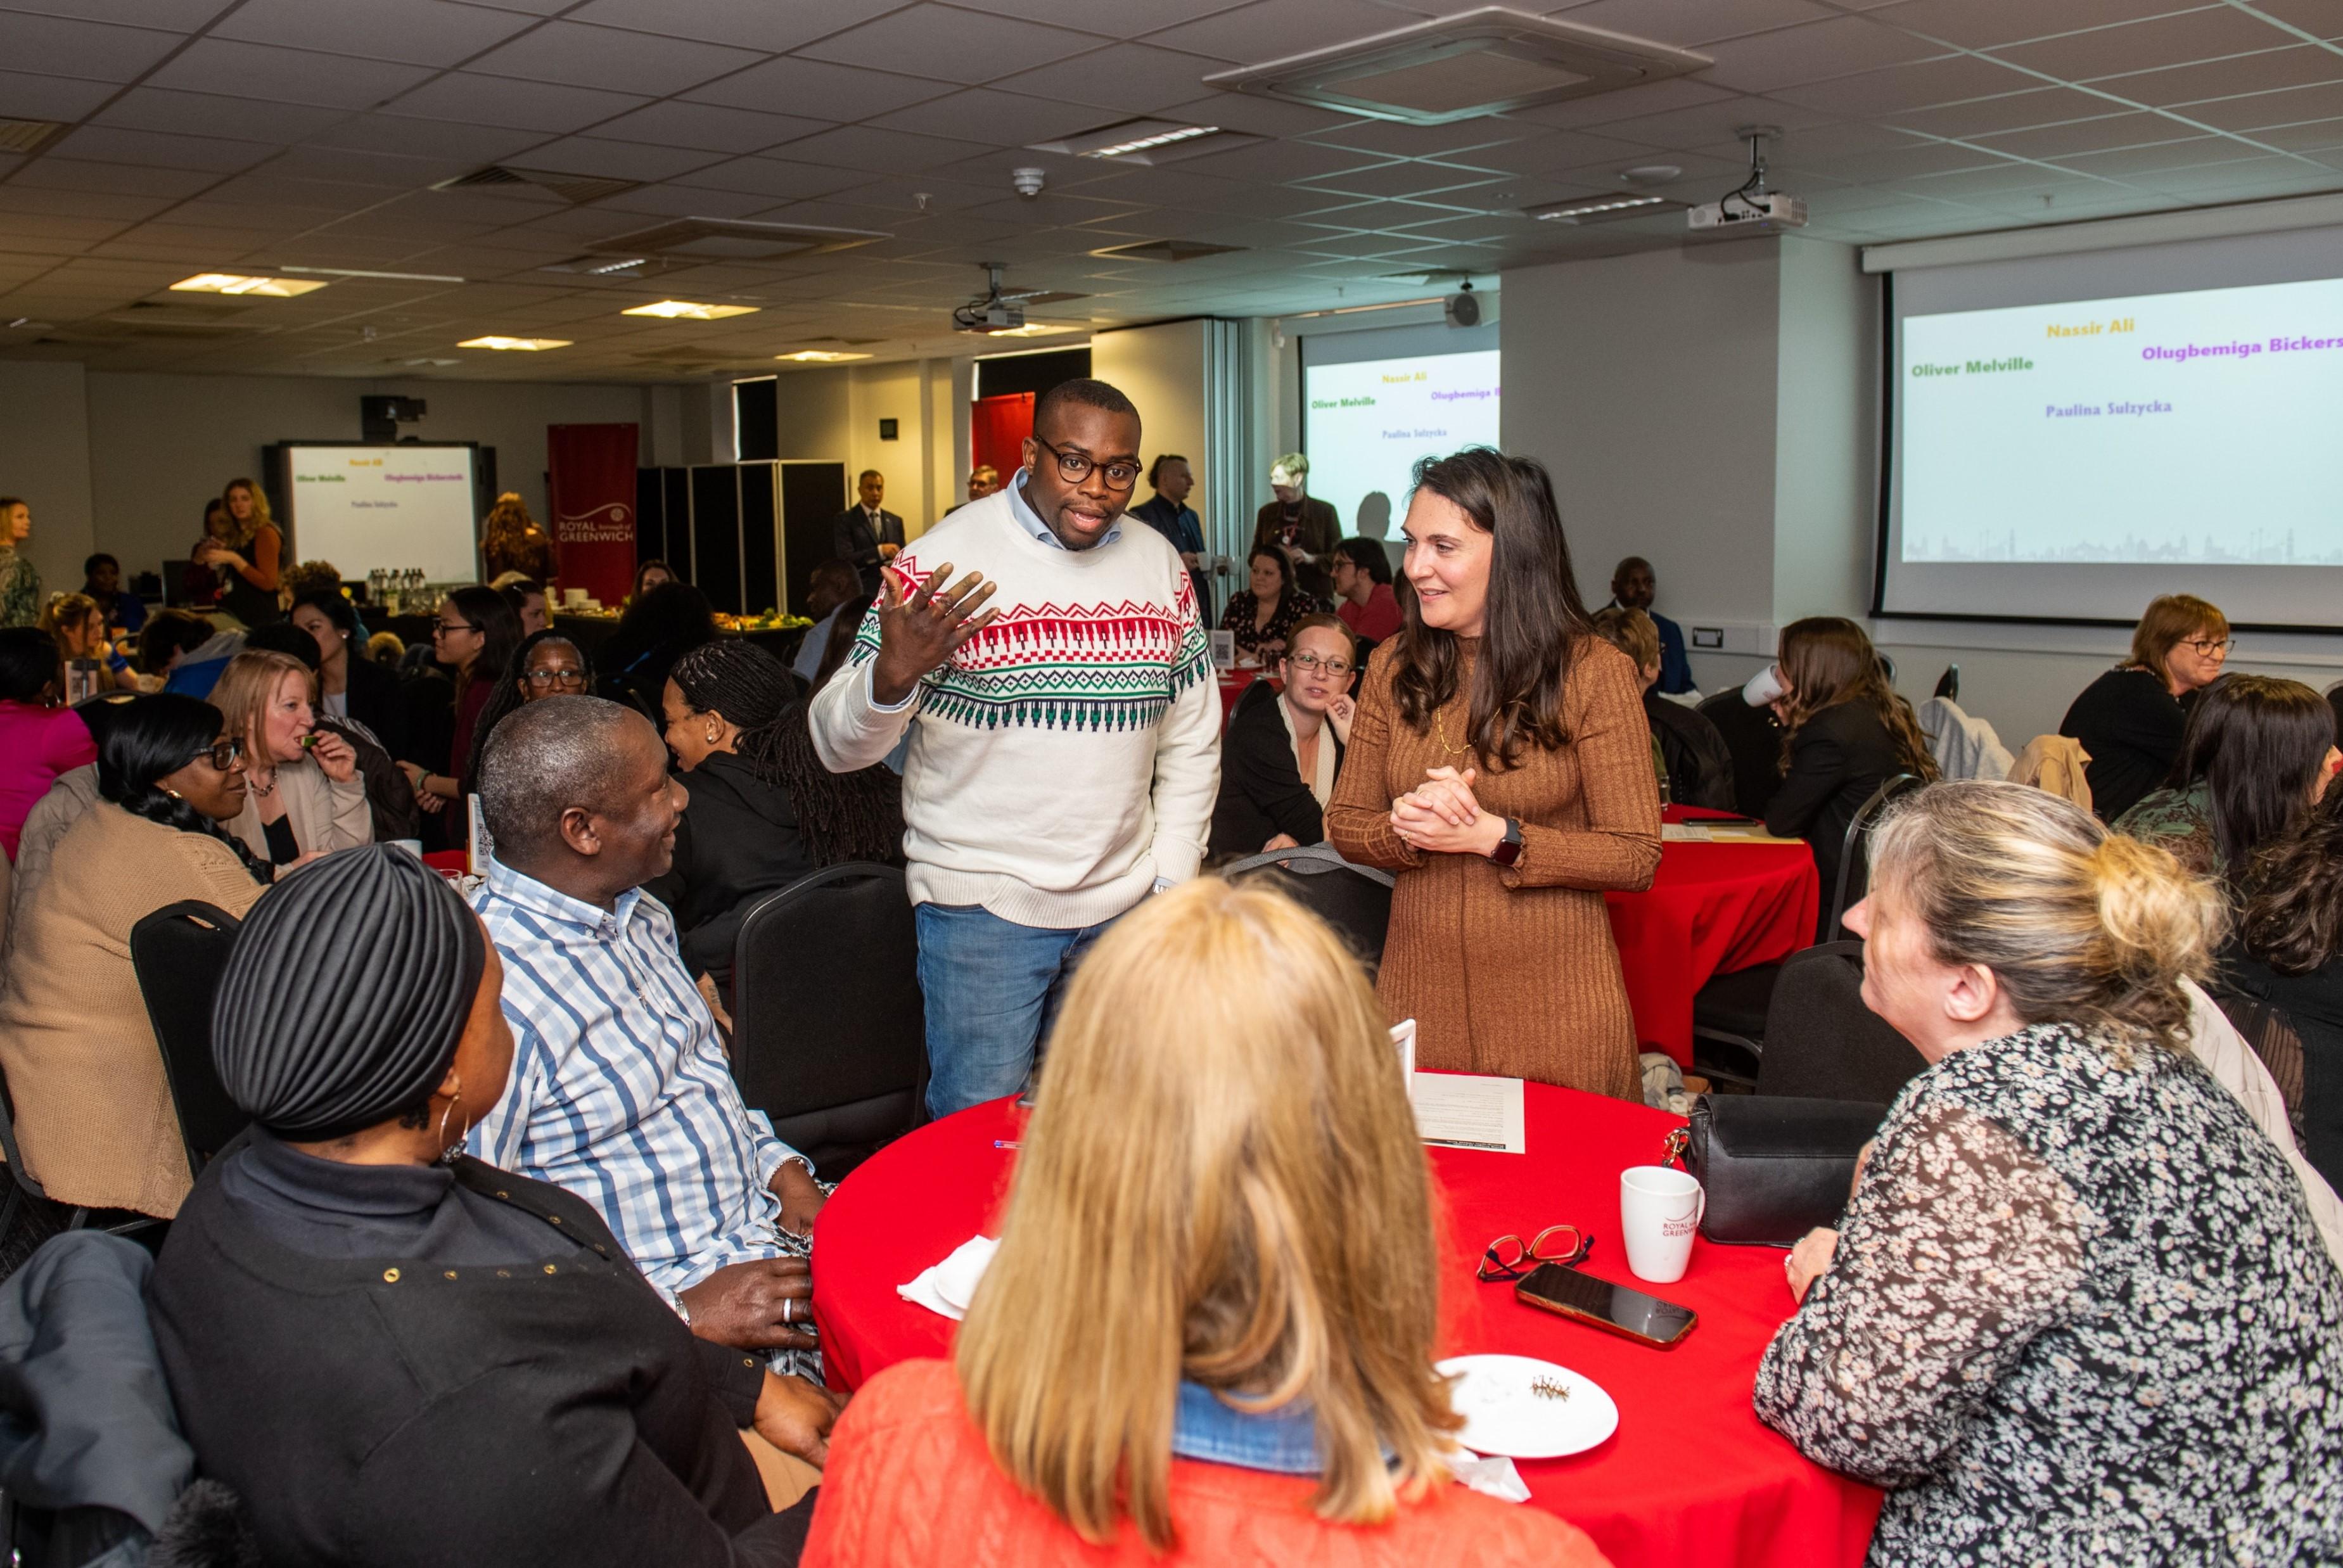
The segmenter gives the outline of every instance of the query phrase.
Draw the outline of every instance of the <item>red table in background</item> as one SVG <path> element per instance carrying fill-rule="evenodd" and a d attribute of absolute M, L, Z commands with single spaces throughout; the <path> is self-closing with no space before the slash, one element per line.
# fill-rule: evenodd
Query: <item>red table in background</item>
<path fill-rule="evenodd" d="M 1652 888 L 1640 893 L 1609 892 L 1604 896 L 1640 1042 L 1688 1067 L 1692 1060 L 1693 993 L 1715 975 L 1781 960 L 1812 944 L 1819 913 L 1819 885 L 1811 850 L 1805 844 L 1677 842 L 1665 843 Z M 1718 815 L 1669 807 L 1667 821 L 1695 821 Z"/>
<path fill-rule="evenodd" d="M 1878 1492 L 1814 1465 L 1754 1416 L 1749 1402 L 1755 1367 L 1767 1342 L 1792 1310 L 1779 1250 L 1695 1243 L 1689 1273 L 1676 1284 L 1642 1288 L 1696 1311 L 1700 1322 L 1674 1351 L 1661 1352 L 1518 1303 L 1509 1285 L 1480 1283 L 1473 1272 L 1479 1249 L 1497 1235 L 1572 1221 L 1597 1234 L 1588 1272 L 1631 1284 L 1618 1233 L 1618 1172 L 1658 1159 L 1664 1135 L 1682 1120 L 1629 1103 L 1534 1083 L 1524 1085 L 1528 1152 L 1521 1155 L 1438 1149 L 1426 1151 L 1443 1201 L 1442 1354 L 1500 1352 L 1546 1358 L 1594 1380 L 1620 1406 L 1620 1429 L 1594 1451 L 1567 1459 L 1518 1462 L 1533 1502 L 1584 1528 L 1619 1568 L 1832 1568 L 1863 1561 L 1880 1504 Z M 948 1355 L 954 1324 L 899 1297 L 895 1289 L 976 1233 L 995 1234 L 1014 1154 L 993 1144 L 1017 1137 L 1025 1115 L 1004 1099 L 923 1127 L 880 1151 L 847 1179 L 820 1216 L 814 1239 L 815 1306 L 830 1382 L 850 1390 L 899 1360 Z"/>
<path fill-rule="evenodd" d="M 1260 668 L 1243 668 L 1218 671 L 1218 681 L 1223 712 L 1223 728 L 1232 715 L 1234 708 L 1248 688 L 1256 680 L 1264 678 Z M 1271 677 L 1273 687 L 1279 684 Z"/>

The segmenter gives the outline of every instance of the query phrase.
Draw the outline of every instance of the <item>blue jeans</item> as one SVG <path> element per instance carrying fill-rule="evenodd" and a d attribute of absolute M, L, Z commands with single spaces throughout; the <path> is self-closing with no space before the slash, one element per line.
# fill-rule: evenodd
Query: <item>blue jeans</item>
<path fill-rule="evenodd" d="M 997 917 L 980 906 L 947 906 L 921 902 L 915 910 L 919 950 L 918 971 L 924 1000 L 930 1077 L 926 1101 L 935 1118 L 1019 1091 L 1027 1081 L 1071 971 L 1107 924 L 1068 930 L 1031 928 Z"/>

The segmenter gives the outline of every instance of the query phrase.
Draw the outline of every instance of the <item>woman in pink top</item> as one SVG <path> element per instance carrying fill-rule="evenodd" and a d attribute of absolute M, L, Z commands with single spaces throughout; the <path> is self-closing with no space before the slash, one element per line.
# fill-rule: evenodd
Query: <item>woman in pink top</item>
<path fill-rule="evenodd" d="M 63 684 L 58 646 L 49 634 L 33 627 L 0 630 L 0 845 L 13 862 L 21 829 L 28 814 L 60 774 L 95 760 L 96 749 L 87 727 L 75 711 L 57 706 Z"/>

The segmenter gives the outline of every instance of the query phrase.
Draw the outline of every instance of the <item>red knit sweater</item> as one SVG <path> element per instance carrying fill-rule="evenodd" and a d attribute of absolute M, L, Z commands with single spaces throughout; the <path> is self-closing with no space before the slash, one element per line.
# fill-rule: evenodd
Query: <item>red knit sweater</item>
<path fill-rule="evenodd" d="M 1435 1487 L 1384 1526 L 1329 1524 L 1311 1513 L 1314 1480 L 1174 1459 L 1169 1497 L 1179 1544 L 1159 1557 L 1127 1526 L 1112 1546 L 1092 1546 L 997 1469 L 964 1406 L 952 1370 L 945 1362 L 912 1360 L 880 1372 L 858 1392 L 836 1428 L 802 1568 L 1049 1568 L 1049 1564 L 1244 1567 L 1306 1563 L 1331 1568 L 1607 1568 L 1606 1559 L 1578 1529 L 1537 1509 L 1504 1503 L 1453 1484 Z"/>

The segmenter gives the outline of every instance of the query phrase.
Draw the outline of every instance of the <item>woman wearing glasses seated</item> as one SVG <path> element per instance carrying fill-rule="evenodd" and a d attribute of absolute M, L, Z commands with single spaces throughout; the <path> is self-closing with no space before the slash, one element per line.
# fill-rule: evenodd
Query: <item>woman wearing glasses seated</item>
<path fill-rule="evenodd" d="M 459 785 L 465 796 L 478 792 L 478 763 L 490 735 L 504 717 L 527 703 L 558 696 L 586 694 L 592 690 L 595 677 L 592 663 L 567 634 L 550 628 L 529 634 L 519 642 L 510 661 L 511 678 L 498 682 L 478 714 L 468 756 L 468 769 Z"/>
<path fill-rule="evenodd" d="M 1278 666 L 1282 692 L 1260 680 L 1249 687 L 1232 715 L 1223 742 L 1221 782 L 1210 840 L 1213 855 L 1232 857 L 1318 843 L 1324 838 L 1322 811 L 1333 790 L 1356 706 L 1351 693 L 1354 664 L 1353 635 L 1340 618 L 1321 615 L 1298 619 L 1287 636 L 1287 652 Z"/>
<path fill-rule="evenodd" d="M 1433 1370 L 1439 1269 L 1428 1174 L 1381 1006 L 1360 968 L 1330 929 L 1273 890 L 1202 878 L 1150 899 L 1108 930 L 1071 980 L 1041 1073 L 998 1248 L 959 1330 L 951 1361 L 903 1362 L 865 1382 L 837 1424 L 805 1558 L 806 1568 L 1030 1568 L 1111 1563 L 1254 1568 L 1295 1563 L 1594 1567 L 1604 1560 L 1586 1536 L 1557 1517 L 1471 1493 L 1449 1478 L 1457 1414 Z"/>
<path fill-rule="evenodd" d="M 858 860 L 900 861 L 901 779 L 883 764 L 833 776 L 814 755 L 801 689 L 794 675 L 773 656 L 749 642 L 727 638 L 688 651 L 676 661 L 663 688 L 664 739 L 687 779 L 689 799 L 677 826 L 670 869 L 647 886 L 674 914 L 685 965 L 725 999 L 729 991 L 740 920 L 754 902 L 823 866 Z"/>
<path fill-rule="evenodd" d="M 1906 1568 L 1992 1563 L 2119 1565 L 2332 1563 L 2343 1548 L 2343 1284 L 2319 1239 L 2299 1180 L 2241 1102 L 2191 1058 L 2188 980 L 2207 974 L 2224 919 L 2221 895 L 2160 849 L 2108 831 L 2077 806 L 2025 785 L 1964 780 L 1916 792 L 1876 830 L 1871 894 L 1846 920 L 1865 942 L 1864 999 L 1931 1064 L 1901 1095 L 1866 1157 L 1841 1227 L 1811 1232 L 1787 1259 L 1789 1288 L 1803 1302 L 1760 1363 L 1755 1410 L 1815 1462 L 1889 1489 L 1869 1561 Z"/>
<path fill-rule="evenodd" d="M 220 828 L 241 813 L 247 797 L 243 739 L 209 703 L 180 694 L 157 694 L 123 703 L 99 729 L 96 800 L 57 841 L 45 876 L 16 911 L 5 996 L 0 999 L 0 1061 L 15 1107 L 15 1130 L 27 1170 L 59 1203 L 171 1217 L 188 1190 L 191 1175 L 156 1038 L 128 954 L 131 930 L 144 917 L 176 902 L 195 899 L 241 917 L 261 895 L 269 872 Z"/>
<path fill-rule="evenodd" d="M 2073 701 L 2058 732 L 2077 741 L 2090 759 L 2086 771 L 2095 814 L 2110 824 L 2167 780 L 2183 745 L 2187 723 L 2185 709 L 2196 700 L 2193 695 L 2219 678 L 2232 643 L 2228 623 L 2217 607 L 2192 595 L 2168 595 L 2152 600 L 2136 627 L 2129 658 L 2099 677 Z"/>

